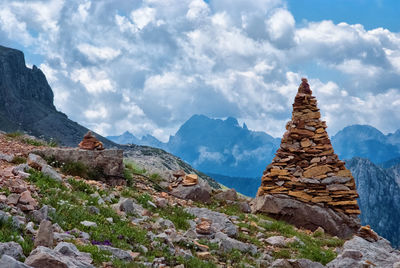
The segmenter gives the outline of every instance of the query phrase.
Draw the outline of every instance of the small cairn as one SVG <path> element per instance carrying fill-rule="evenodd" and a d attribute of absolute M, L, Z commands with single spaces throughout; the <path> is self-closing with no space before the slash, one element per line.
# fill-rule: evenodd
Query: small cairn
<path fill-rule="evenodd" d="M 358 196 L 354 179 L 350 171 L 345 167 L 345 163 L 339 160 L 337 155 L 335 154 L 326 130 L 327 126 L 325 121 L 320 120 L 320 113 L 317 105 L 317 101 L 314 97 L 308 83 L 307 79 L 302 78 L 302 82 L 298 90 L 293 106 L 292 120 L 287 123 L 286 127 L 287 131 L 283 136 L 280 147 L 277 151 L 272 163 L 268 165 L 262 176 L 262 182 L 257 194 L 257 196 L 283 194 L 307 203 L 317 203 L 324 207 L 329 207 L 337 211 L 349 215 L 361 214 L 356 199 Z"/>
<path fill-rule="evenodd" d="M 91 131 L 88 131 L 83 138 L 83 140 L 79 143 L 79 147 L 80 149 L 89 150 L 104 150 L 104 148 L 103 143 L 98 140 L 92 133 Z"/>

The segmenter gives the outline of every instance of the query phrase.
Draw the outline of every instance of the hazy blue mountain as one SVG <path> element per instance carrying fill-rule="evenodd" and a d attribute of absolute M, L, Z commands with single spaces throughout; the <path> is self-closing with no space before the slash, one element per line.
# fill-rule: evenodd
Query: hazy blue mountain
<path fill-rule="evenodd" d="M 107 136 L 108 139 L 116 143 L 121 144 L 137 144 L 141 141 L 131 133 L 129 131 L 125 131 L 124 133 L 118 136 Z"/>
<path fill-rule="evenodd" d="M 220 174 L 237 177 L 245 176 L 248 177 L 259 177 L 265 168 L 266 164 L 272 160 L 274 154 L 280 143 L 280 139 L 277 139 L 263 132 L 249 131 L 245 125 L 240 126 L 235 118 L 230 117 L 225 120 L 209 118 L 203 115 L 194 115 L 180 127 L 175 136 L 171 136 L 167 145 L 167 150 L 188 162 L 198 169 L 209 173 Z"/>
<path fill-rule="evenodd" d="M 162 142 L 153 136 L 148 134 L 139 139 L 131 133 L 129 131 L 125 131 L 124 133 L 118 136 L 107 136 L 108 139 L 116 143 L 121 144 L 133 144 L 147 146 L 155 147 L 163 149 L 165 148 L 165 143 Z"/>
<path fill-rule="evenodd" d="M 209 118 L 203 115 L 194 115 L 180 127 L 176 134 L 165 144 L 149 134 L 139 139 L 132 134 L 127 132 L 119 136 L 113 136 L 107 137 L 112 141 L 122 144 L 130 143 L 161 148 L 180 157 L 198 169 L 208 173 L 219 174 L 226 176 L 251 178 L 260 177 L 266 165 L 271 161 L 280 142 L 280 138 L 274 138 L 266 133 L 249 130 L 246 125 L 240 126 L 235 118 L 230 117 L 225 120 Z M 395 159 L 400 159 L 400 130 L 391 134 L 385 135 L 375 128 L 367 125 L 354 125 L 344 128 L 331 138 L 335 151 L 341 159 L 350 159 L 354 157 L 361 157 L 369 159 L 376 164 L 380 164 L 386 168 L 399 162 Z"/>
<path fill-rule="evenodd" d="M 207 175 L 208 175 L 218 182 L 229 188 L 233 188 L 238 192 L 244 195 L 251 197 L 255 197 L 258 189 L 261 183 L 261 178 L 259 177 L 254 178 L 236 177 L 224 176 L 224 175 L 208 173 Z"/>
<path fill-rule="evenodd" d="M 396 146 L 397 134 L 390 134 L 386 136 L 381 132 L 375 128 L 367 125 L 352 125 L 345 128 L 332 137 L 332 144 L 336 153 L 338 154 L 340 159 L 350 159 L 353 157 L 358 157 L 367 158 L 376 164 L 381 163 L 400 156 L 400 149 Z M 396 131 L 400 135 L 400 131 Z"/>
<path fill-rule="evenodd" d="M 363 225 L 369 224 L 372 228 L 382 236 L 391 241 L 394 246 L 400 247 L 400 230 L 399 226 L 400 218 L 400 188 L 398 183 L 399 177 L 400 166 L 395 169 L 384 169 L 379 167 L 367 159 L 358 158 L 354 158 L 346 162 L 346 167 L 350 169 L 355 179 L 357 190 L 360 196 L 358 201 L 361 211 L 360 219 Z"/>

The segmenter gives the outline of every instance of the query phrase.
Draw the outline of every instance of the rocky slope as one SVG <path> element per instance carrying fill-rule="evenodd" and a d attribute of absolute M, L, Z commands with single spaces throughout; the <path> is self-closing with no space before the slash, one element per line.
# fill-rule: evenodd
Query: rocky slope
<path fill-rule="evenodd" d="M 362 212 L 360 216 L 362 224 L 368 224 L 381 235 L 391 241 L 393 245 L 400 247 L 400 230 L 399 226 L 400 218 L 400 188 L 393 173 L 377 166 L 367 159 L 357 158 L 353 158 L 345 164 L 351 171 L 356 181 L 357 189 L 359 196 L 358 203 Z"/>
<path fill-rule="evenodd" d="M 135 145 L 131 145 L 123 147 L 124 151 L 124 156 L 127 162 L 133 162 L 138 168 L 146 170 L 151 173 L 155 173 L 159 174 L 168 181 L 173 180 L 172 171 L 177 170 L 182 170 L 187 173 L 197 174 L 200 178 L 206 181 L 214 188 L 218 189 L 220 186 L 214 179 L 199 171 L 194 168 L 177 157 L 161 149 L 145 146 Z"/>
<path fill-rule="evenodd" d="M 66 115 L 57 111 L 53 103 L 54 96 L 43 72 L 35 66 L 31 69 L 26 67 L 23 53 L 17 50 L 0 46 L 0 130 L 9 132 L 14 131 L 23 131 L 38 137 L 41 136 L 48 140 L 52 139 L 63 145 L 76 146 L 88 129 L 68 119 Z M 100 136 L 97 137 L 107 146 L 117 146 L 114 143 Z"/>
<path fill-rule="evenodd" d="M 43 174 L 44 161 L 29 153 L 37 146 L 29 145 L 13 137 L 0 134 L 0 212 L 0 267 L 46 268 L 63 267 L 71 268 L 108 267 L 188 267 L 301 267 L 367 267 L 371 265 L 378 267 L 398 267 L 400 260 L 400 252 L 393 250 L 387 241 L 373 235 L 375 239 L 368 242 L 369 236 L 357 236 L 346 242 L 326 234 L 320 229 L 313 233 L 307 230 L 301 230 L 282 222 L 276 221 L 262 214 L 250 214 L 247 205 L 248 200 L 240 198 L 234 191 L 211 191 L 211 202 L 205 203 L 182 199 L 154 187 L 154 177 L 146 171 L 141 175 L 135 175 L 138 171 L 127 162 L 125 173 L 127 184 L 115 187 L 101 182 L 65 174 L 66 169 L 50 168 L 55 172 L 48 175 Z"/>

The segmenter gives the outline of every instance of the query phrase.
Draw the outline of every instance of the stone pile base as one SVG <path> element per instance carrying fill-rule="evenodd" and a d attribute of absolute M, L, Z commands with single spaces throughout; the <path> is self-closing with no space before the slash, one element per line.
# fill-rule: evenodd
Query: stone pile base
<path fill-rule="evenodd" d="M 266 213 L 270 216 L 276 219 L 285 221 L 294 225 L 299 228 L 302 228 L 314 231 L 319 227 L 321 227 L 328 233 L 343 239 L 349 238 L 350 237 L 357 232 L 360 227 L 360 221 L 356 215 L 348 215 L 344 213 L 336 211 L 330 208 L 323 207 L 316 204 L 306 203 L 282 194 L 277 195 L 269 195 L 257 196 L 251 203 L 253 213 L 259 212 Z"/>

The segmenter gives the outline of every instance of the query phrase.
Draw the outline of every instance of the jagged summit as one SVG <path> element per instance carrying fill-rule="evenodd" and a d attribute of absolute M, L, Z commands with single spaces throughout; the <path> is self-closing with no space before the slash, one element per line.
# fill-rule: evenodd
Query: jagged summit
<path fill-rule="evenodd" d="M 316 98 L 313 95 L 306 78 L 303 78 L 294 102 L 293 107 L 292 120 L 287 123 L 286 127 L 287 131 L 283 136 L 280 147 L 277 151 L 272 163 L 268 165 L 262 177 L 262 182 L 258 192 L 258 196 L 269 194 L 271 195 L 280 194 L 284 194 L 306 203 L 317 203 L 324 207 L 329 207 L 338 212 L 342 212 L 349 215 L 361 213 L 360 212 L 356 199 L 358 195 L 356 191 L 354 179 L 350 171 L 345 167 L 345 163 L 339 160 L 337 155 L 335 154 L 326 130 L 326 122 L 321 120 Z"/>

